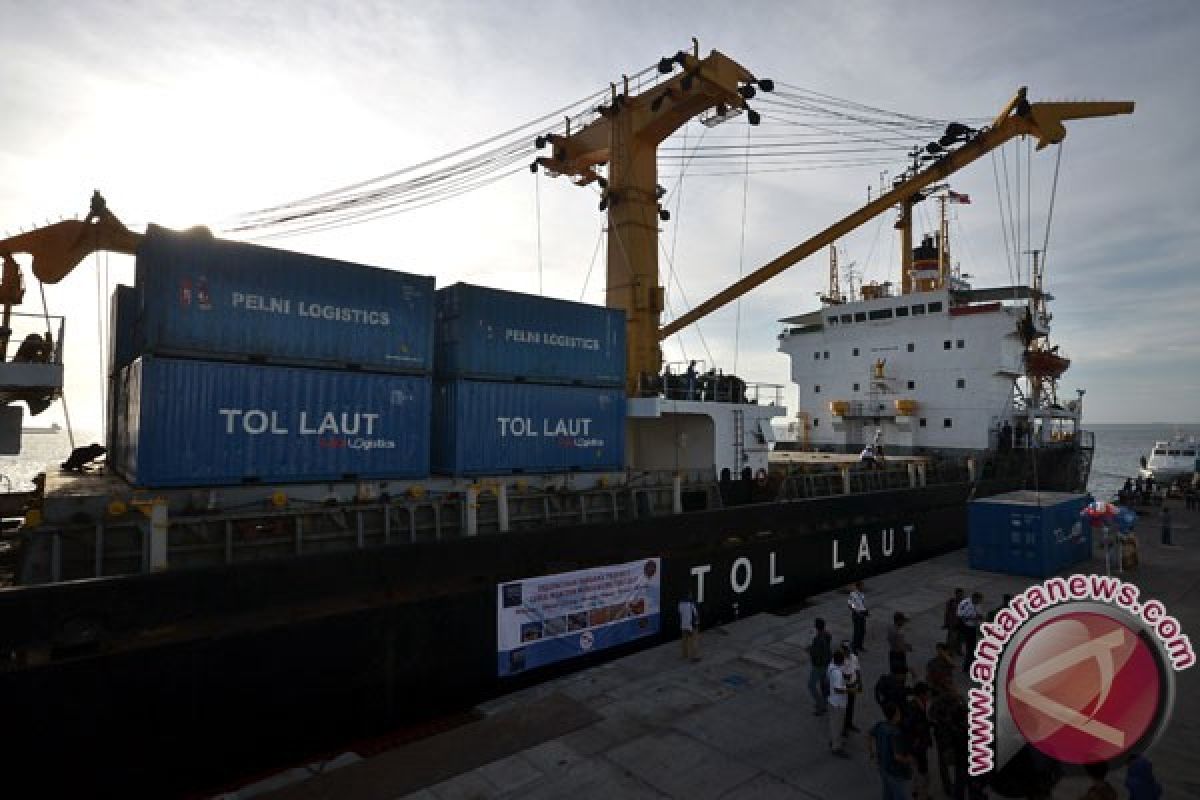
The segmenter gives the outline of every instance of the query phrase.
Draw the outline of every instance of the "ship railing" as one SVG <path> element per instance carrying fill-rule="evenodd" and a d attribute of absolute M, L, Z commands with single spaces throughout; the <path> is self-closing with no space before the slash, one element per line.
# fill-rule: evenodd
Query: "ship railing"
<path fill-rule="evenodd" d="M 17 584 L 26 585 L 151 572 L 159 569 L 230 564 L 309 554 L 453 540 L 580 525 L 660 517 L 688 511 L 721 508 L 723 503 L 711 470 L 652 471 L 629 476 L 627 481 L 580 490 L 506 488 L 501 502 L 499 488 L 483 486 L 473 495 L 460 491 L 329 504 L 292 499 L 284 509 L 247 508 L 162 515 L 157 533 L 154 520 L 137 511 L 93 521 L 22 529 Z"/>
<path fill-rule="evenodd" d="M 63 316 L 19 313 L 11 313 L 7 331 L 0 327 L 0 342 L 5 348 L 4 361 L 10 362 L 61 365 L 63 361 L 63 339 L 65 331 L 65 321 Z"/>
<path fill-rule="evenodd" d="M 909 468 L 908 464 L 890 464 L 881 469 L 855 465 L 844 470 L 832 468 L 804 471 L 798 470 L 785 475 L 780 483 L 779 499 L 788 500 L 864 494 L 918 488 L 924 486 L 969 483 L 970 474 L 965 464 L 935 461 L 926 464 L 920 472 Z"/>

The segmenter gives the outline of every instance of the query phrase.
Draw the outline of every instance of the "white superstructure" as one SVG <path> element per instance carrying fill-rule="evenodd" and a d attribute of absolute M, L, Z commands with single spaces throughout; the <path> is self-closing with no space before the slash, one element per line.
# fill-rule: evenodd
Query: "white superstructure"
<path fill-rule="evenodd" d="M 818 310 L 784 319 L 778 350 L 791 356 L 791 377 L 798 387 L 797 444 L 814 449 L 853 452 L 878 440 L 889 453 L 964 452 L 1040 445 L 1072 439 L 1079 431 L 1082 397 L 1059 404 L 1054 382 L 1070 363 L 1046 343 L 1049 317 L 1041 287 L 1017 286 L 976 289 L 938 264 L 938 242 L 929 236 L 915 252 L 907 292 L 893 293 L 891 283 L 866 285 L 849 303 L 833 290 Z"/>

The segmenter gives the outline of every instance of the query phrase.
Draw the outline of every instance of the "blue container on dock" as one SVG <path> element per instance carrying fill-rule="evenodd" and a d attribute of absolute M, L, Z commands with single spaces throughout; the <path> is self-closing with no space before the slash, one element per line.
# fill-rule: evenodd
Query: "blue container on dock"
<path fill-rule="evenodd" d="M 439 381 L 434 388 L 432 468 L 437 474 L 466 475 L 615 470 L 623 469 L 624 453 L 625 396 L 622 389 L 461 380 Z"/>
<path fill-rule="evenodd" d="M 432 370 L 434 278 L 218 239 L 201 231 L 179 233 L 151 225 L 137 252 L 136 271 L 139 300 L 137 333 L 139 353 L 255 361 L 270 363 L 358 368 L 374 371 L 421 373 Z"/>
<path fill-rule="evenodd" d="M 1080 516 L 1089 499 L 1086 495 L 1057 492 L 1039 492 L 1023 490 L 972 501 L 969 505 L 968 532 L 969 565 L 973 569 L 1044 578 L 1090 558 L 1092 553 L 1091 525 Z"/>
<path fill-rule="evenodd" d="M 600 386 L 623 386 L 625 377 L 626 325 L 624 310 L 616 309 L 459 283 L 436 291 L 437 316 L 435 342 L 435 365 L 438 376 Z"/>
<path fill-rule="evenodd" d="M 372 479 L 410 479 L 428 476 L 431 378 L 420 376 L 256 365 L 141 356 L 119 375 L 118 441 L 120 474 L 135 485 L 151 487 Z"/>

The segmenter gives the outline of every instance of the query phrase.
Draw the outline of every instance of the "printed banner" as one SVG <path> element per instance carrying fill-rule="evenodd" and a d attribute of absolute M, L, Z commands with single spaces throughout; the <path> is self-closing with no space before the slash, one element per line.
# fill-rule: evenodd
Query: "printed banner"
<path fill-rule="evenodd" d="M 626 563 L 526 579 L 497 585 L 498 674 L 504 677 L 660 632 L 660 603 L 661 563 L 659 557 Z"/>

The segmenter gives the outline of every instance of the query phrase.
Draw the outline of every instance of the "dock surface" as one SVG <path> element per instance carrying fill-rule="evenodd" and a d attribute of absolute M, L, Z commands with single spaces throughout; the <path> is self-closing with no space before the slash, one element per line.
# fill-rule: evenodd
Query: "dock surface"
<path fill-rule="evenodd" d="M 813 597 L 809 606 L 786 615 L 766 613 L 702 632 L 699 663 L 686 662 L 676 641 L 500 698 L 482 707 L 481 721 L 337 769 L 266 795 L 276 800 L 397 800 L 451 800 L 455 798 L 670 798 L 740 800 L 779 798 L 871 800 L 880 796 L 880 781 L 861 734 L 851 738 L 847 760 L 828 753 L 826 718 L 815 716 L 806 684 L 810 667 L 805 652 L 815 617 L 826 618 L 837 642 L 851 635 L 844 590 Z M 942 606 L 956 587 L 984 592 L 986 609 L 997 607 L 1004 593 L 1020 592 L 1034 580 L 969 570 L 965 549 L 869 580 L 866 587 L 871 613 L 862 664 L 867 691 L 859 700 L 854 722 L 865 732 L 881 715 L 869 691 L 887 665 L 886 627 L 895 610 L 909 615 L 910 663 L 920 674 L 941 637 Z M 1182 501 L 1172 501 L 1174 547 L 1161 546 L 1157 509 L 1138 520 L 1141 566 L 1120 576 L 1140 586 L 1143 597 L 1159 598 L 1200 648 L 1200 513 L 1184 511 Z M 1200 796 L 1200 665 L 1177 674 L 1177 699 L 1168 729 L 1149 755 L 1167 798 Z M 1086 791 L 1086 781 L 1072 777 L 1061 781 L 1053 797 L 1078 798 Z M 1102 552 L 1072 571 L 1105 573 Z M 1123 768 L 1108 776 L 1121 798 L 1126 797 Z M 931 750 L 931 797 L 943 798 Z M 956 669 L 956 681 L 965 689 L 965 677 Z"/>

